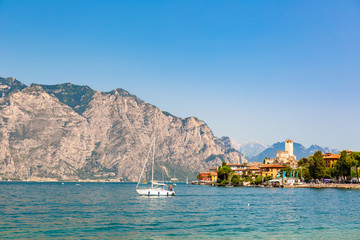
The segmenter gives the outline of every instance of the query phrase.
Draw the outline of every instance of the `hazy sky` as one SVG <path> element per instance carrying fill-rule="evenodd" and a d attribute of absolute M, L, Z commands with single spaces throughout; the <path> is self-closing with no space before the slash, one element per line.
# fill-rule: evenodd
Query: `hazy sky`
<path fill-rule="evenodd" d="M 268 145 L 289 138 L 306 146 L 313 144 L 335 148 L 360 150 L 360 1 L 152 1 L 6 1 L 0 0 L 0 77 L 13 76 L 26 84 L 34 83 L 53 84 L 68 82 L 89 86 L 96 90 L 109 91 L 115 88 L 123 88 L 160 108 L 180 117 L 196 116 L 208 123 L 216 136 L 227 136 L 240 142 L 256 139 Z"/>

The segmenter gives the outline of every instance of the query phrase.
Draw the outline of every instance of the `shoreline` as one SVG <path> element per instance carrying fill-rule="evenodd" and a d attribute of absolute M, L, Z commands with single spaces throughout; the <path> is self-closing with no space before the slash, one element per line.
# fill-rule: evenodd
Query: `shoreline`
<path fill-rule="evenodd" d="M 321 189 L 328 188 L 347 189 L 360 189 L 360 184 L 348 183 L 325 183 L 327 184 L 319 183 L 320 184 L 311 183 L 295 185 L 284 185 L 273 187 L 275 186 L 263 185 L 246 185 L 241 186 L 227 185 L 223 186 L 215 185 L 208 183 L 202 183 L 198 184 L 192 184 L 195 185 L 204 185 L 218 187 L 246 187 L 265 188 L 312 188 Z"/>
<path fill-rule="evenodd" d="M 358 184 L 347 184 L 333 183 L 330 183 L 326 184 L 312 184 L 294 185 L 286 185 L 282 187 L 287 188 L 318 188 L 316 189 L 329 188 L 346 189 L 359 189 L 360 187 L 360 185 Z"/>
<path fill-rule="evenodd" d="M 24 180 L 0 180 L 0 184 L 2 182 L 15 182 L 32 183 L 135 183 L 137 182 L 125 181 L 109 181 L 103 180 L 105 181 L 97 180 L 92 180 L 88 181 L 84 180 L 65 180 L 61 181 L 55 180 L 30 180 L 32 181 Z"/>
<path fill-rule="evenodd" d="M 290 185 L 284 185 L 279 187 L 274 187 L 276 188 L 307 188 L 324 189 L 328 188 L 345 189 L 360 189 L 360 184 L 344 184 L 336 183 L 316 184 L 312 183 L 312 184 Z M 15 183 L 135 183 L 137 182 L 123 181 L 104 181 L 98 180 L 94 181 L 74 180 L 62 181 L 50 180 L 36 181 L 8 180 L 0 180 L 0 183 L 12 182 Z M 260 185 L 235 186 L 231 185 L 232 186 L 220 186 L 208 184 L 189 184 L 192 185 L 213 186 L 218 187 L 245 187 L 266 188 L 275 188 L 271 187 L 262 185 Z"/>
<path fill-rule="evenodd" d="M 305 188 L 324 189 L 360 189 L 360 184 L 336 184 L 333 183 L 329 184 L 310 184 L 292 185 L 283 185 L 279 187 L 268 186 L 260 185 L 251 185 L 245 187 L 269 188 Z"/>

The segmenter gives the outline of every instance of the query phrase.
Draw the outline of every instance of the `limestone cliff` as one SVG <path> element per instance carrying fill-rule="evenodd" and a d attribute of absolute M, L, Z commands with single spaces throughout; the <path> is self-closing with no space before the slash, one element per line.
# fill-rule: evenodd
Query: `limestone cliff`
<path fill-rule="evenodd" d="M 142 169 L 152 139 L 156 137 L 156 164 L 155 168 L 157 177 L 161 177 L 161 173 L 165 173 L 164 178 L 177 177 L 183 180 L 186 176 L 193 177 L 195 172 L 207 170 L 211 166 L 220 165 L 221 161 L 234 162 L 246 161 L 244 157 L 230 146 L 221 139 L 215 137 L 206 123 L 194 117 L 183 119 L 162 111 L 158 108 L 145 102 L 121 88 L 106 93 L 93 90 L 86 86 L 79 86 L 68 83 L 57 85 L 41 85 L 33 84 L 28 87 L 13 78 L 0 78 L 0 176 L 4 179 L 15 179 L 28 180 L 42 178 L 50 178 L 66 180 L 87 179 L 112 179 L 130 181 L 136 181 Z"/>

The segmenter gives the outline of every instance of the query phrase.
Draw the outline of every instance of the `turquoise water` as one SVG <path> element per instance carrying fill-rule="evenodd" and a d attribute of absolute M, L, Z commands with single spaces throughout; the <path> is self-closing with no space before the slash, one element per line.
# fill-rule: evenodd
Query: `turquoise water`
<path fill-rule="evenodd" d="M 11 183 L 0 183 L 0 239 L 9 239 L 151 239 L 313 239 L 360 239 L 360 191 L 356 189 L 350 190 L 328 189 L 224 188 L 204 186 L 187 186 L 181 183 L 175 188 L 177 196 L 159 198 L 139 197 L 135 191 L 135 184 L 125 183 L 83 183 L 79 185 L 73 183 Z"/>

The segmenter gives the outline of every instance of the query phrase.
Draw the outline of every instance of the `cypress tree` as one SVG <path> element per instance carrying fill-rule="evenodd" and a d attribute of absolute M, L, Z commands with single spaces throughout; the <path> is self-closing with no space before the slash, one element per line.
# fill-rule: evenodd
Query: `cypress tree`
<path fill-rule="evenodd" d="M 337 161 L 336 168 L 339 176 L 346 177 L 350 176 L 351 170 L 351 168 L 348 161 L 347 160 L 347 154 L 345 150 L 341 152 L 340 159 Z"/>
<path fill-rule="evenodd" d="M 322 155 L 322 152 L 320 151 L 315 152 L 315 153 L 311 163 L 309 167 L 310 172 L 313 178 L 318 179 L 325 177 L 326 173 L 326 163 Z"/>

